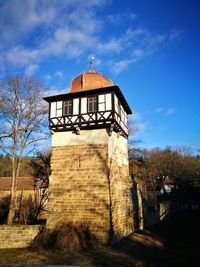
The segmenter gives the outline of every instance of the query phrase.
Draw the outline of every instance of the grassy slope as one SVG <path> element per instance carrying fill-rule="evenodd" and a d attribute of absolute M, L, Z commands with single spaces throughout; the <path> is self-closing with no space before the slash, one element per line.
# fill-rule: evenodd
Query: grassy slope
<path fill-rule="evenodd" d="M 200 214 L 192 213 L 182 213 L 176 215 L 169 220 L 161 223 L 139 233 L 136 233 L 123 240 L 114 247 L 100 247 L 73 254 L 69 254 L 57 251 L 43 250 L 35 251 L 28 249 L 8 249 L 0 250 L 0 264 L 9 263 L 59 264 L 78 265 L 87 266 L 92 265 L 108 267 L 129 266 L 152 267 L 163 266 L 161 267 L 181 266 L 186 267 L 199 266 L 200 258 Z"/>

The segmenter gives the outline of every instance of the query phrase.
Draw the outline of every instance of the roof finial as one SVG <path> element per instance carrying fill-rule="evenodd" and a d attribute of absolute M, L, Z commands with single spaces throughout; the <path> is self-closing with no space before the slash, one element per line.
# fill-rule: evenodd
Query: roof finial
<path fill-rule="evenodd" d="M 93 70 L 95 57 L 92 56 L 90 59 L 89 63 L 90 65 L 90 70 Z"/>

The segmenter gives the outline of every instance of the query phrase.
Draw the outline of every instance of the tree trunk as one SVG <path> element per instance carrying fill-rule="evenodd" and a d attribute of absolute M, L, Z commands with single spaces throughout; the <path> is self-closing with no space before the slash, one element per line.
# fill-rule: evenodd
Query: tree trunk
<path fill-rule="evenodd" d="M 13 155 L 12 162 L 12 169 L 13 167 L 12 175 L 12 183 L 10 199 L 10 204 L 8 216 L 7 223 L 9 225 L 13 224 L 14 215 L 15 215 L 16 198 L 16 170 L 15 166 L 16 160 L 14 156 Z"/>

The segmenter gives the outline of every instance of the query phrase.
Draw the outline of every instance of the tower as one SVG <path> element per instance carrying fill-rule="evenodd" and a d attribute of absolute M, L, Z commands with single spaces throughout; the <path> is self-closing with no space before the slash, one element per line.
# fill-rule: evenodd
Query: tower
<path fill-rule="evenodd" d="M 48 208 L 47 227 L 53 227 L 60 220 L 73 223 L 74 225 L 84 224 L 88 225 L 92 233 L 104 242 L 114 241 L 127 235 L 132 232 L 133 225 L 131 191 L 131 182 L 129 177 L 128 154 L 128 144 L 127 140 L 128 134 L 127 115 L 132 113 L 130 108 L 121 91 L 118 85 L 113 85 L 111 80 L 101 74 L 91 69 L 72 80 L 69 93 L 47 97 L 43 98 L 49 103 L 49 125 L 52 135 L 52 150 L 51 167 L 52 171 L 49 183 L 49 199 Z"/>

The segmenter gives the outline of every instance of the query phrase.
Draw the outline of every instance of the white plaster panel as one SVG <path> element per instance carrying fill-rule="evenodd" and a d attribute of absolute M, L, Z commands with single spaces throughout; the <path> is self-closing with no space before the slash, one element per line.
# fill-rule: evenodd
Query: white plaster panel
<path fill-rule="evenodd" d="M 51 104 L 50 111 L 50 118 L 55 117 L 56 117 L 56 102 L 52 102 Z"/>
<path fill-rule="evenodd" d="M 76 134 L 71 131 L 67 132 L 55 132 L 52 136 L 52 146 L 61 146 L 72 145 L 91 144 L 107 144 L 109 140 L 108 134 L 106 130 L 107 129 L 96 129 L 94 130 L 81 130 L 79 135 Z"/>
<path fill-rule="evenodd" d="M 122 112 L 125 113 L 123 106 L 121 105 Z"/>
<path fill-rule="evenodd" d="M 81 101 L 81 114 L 86 113 L 87 113 L 87 98 L 82 98 Z"/>
<path fill-rule="evenodd" d="M 107 94 L 105 95 L 106 99 L 106 110 L 111 110 L 112 108 L 111 94 Z"/>
<path fill-rule="evenodd" d="M 124 123 L 125 119 L 124 112 L 122 109 L 121 115 L 121 119 Z"/>
<path fill-rule="evenodd" d="M 125 115 L 125 120 L 126 126 L 128 122 L 128 118 L 126 112 Z"/>
<path fill-rule="evenodd" d="M 79 99 L 73 99 L 73 115 L 78 115 L 79 113 Z"/>
<path fill-rule="evenodd" d="M 83 115 L 83 117 L 86 121 L 90 118 L 89 117 L 88 115 Z"/>
<path fill-rule="evenodd" d="M 110 159 L 113 159 L 117 161 L 119 166 L 124 166 L 122 165 L 128 166 L 128 143 L 127 139 L 122 136 L 117 137 L 117 133 L 113 132 L 111 136 L 109 137 L 108 150 L 108 154 Z"/>
<path fill-rule="evenodd" d="M 97 110 L 101 111 L 105 111 L 105 103 L 99 103 L 99 109 Z"/>
<path fill-rule="evenodd" d="M 57 124 L 57 119 L 52 119 L 52 122 L 55 124 Z"/>
<path fill-rule="evenodd" d="M 58 101 L 57 104 L 57 109 L 62 109 L 62 101 Z"/>
<path fill-rule="evenodd" d="M 115 104 L 115 110 L 118 114 L 118 99 L 115 94 L 114 98 Z"/>
<path fill-rule="evenodd" d="M 73 116 L 71 119 L 72 122 L 75 122 L 78 117 L 79 116 Z"/>
<path fill-rule="evenodd" d="M 57 114 L 56 112 L 57 117 L 63 116 L 62 115 L 62 109 L 57 109 Z"/>
<path fill-rule="evenodd" d="M 104 104 L 105 100 L 105 95 L 99 95 L 98 98 L 99 103 L 102 103 L 103 102 Z"/>
<path fill-rule="evenodd" d="M 105 118 L 107 119 L 111 112 L 105 112 L 104 115 Z"/>
<path fill-rule="evenodd" d="M 91 114 L 93 115 L 91 117 L 94 121 L 96 117 L 95 118 L 95 114 Z M 90 118 L 90 120 L 91 120 L 91 119 Z"/>

